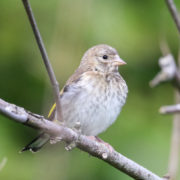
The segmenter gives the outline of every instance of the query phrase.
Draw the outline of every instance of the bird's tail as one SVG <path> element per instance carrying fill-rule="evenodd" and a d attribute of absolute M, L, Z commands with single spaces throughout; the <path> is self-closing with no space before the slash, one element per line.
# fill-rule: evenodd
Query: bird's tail
<path fill-rule="evenodd" d="M 32 141 L 21 150 L 20 152 L 23 152 L 29 150 L 33 152 L 37 152 L 39 150 L 49 141 L 50 137 L 48 134 L 44 133 L 41 134 Z"/>

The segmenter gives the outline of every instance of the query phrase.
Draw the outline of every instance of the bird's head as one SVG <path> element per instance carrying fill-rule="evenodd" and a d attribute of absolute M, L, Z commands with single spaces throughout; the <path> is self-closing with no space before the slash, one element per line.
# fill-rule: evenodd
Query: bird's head
<path fill-rule="evenodd" d="M 119 57 L 118 53 L 115 49 L 110 46 L 103 44 L 99 45 L 94 46 L 87 51 L 84 55 L 81 62 L 80 66 L 85 66 L 92 70 L 98 71 L 106 73 L 117 72 L 118 70 L 118 66 L 125 65 L 126 63 Z"/>

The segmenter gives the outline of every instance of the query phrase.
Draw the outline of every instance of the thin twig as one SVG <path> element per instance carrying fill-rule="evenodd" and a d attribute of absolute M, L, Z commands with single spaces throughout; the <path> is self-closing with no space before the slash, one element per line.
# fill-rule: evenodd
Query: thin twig
<path fill-rule="evenodd" d="M 22 0 L 23 3 L 27 14 L 33 31 L 35 36 L 36 41 L 40 50 L 42 57 L 43 60 L 47 71 L 49 76 L 50 80 L 53 90 L 53 92 L 57 108 L 56 107 L 57 116 L 57 120 L 62 121 L 63 121 L 62 112 L 60 99 L 59 86 L 58 81 L 57 81 L 52 67 L 49 60 L 46 50 L 37 25 L 33 14 L 32 9 L 28 0 Z"/>
<path fill-rule="evenodd" d="M 55 139 L 60 139 L 66 142 L 67 143 L 75 143 L 78 148 L 102 160 L 121 171 L 133 178 L 135 179 L 142 180 L 163 180 L 160 177 L 148 170 L 142 166 L 127 158 L 113 149 L 113 147 L 111 150 L 106 146 L 102 143 L 100 143 L 87 137 L 88 136 L 81 135 L 69 128 L 60 125 L 51 121 L 44 119 L 45 118 L 39 115 L 35 114 L 34 114 L 22 108 L 4 101 L 4 100 L 0 99 L 0 113 L 14 120 L 27 126 L 29 126 L 33 128 L 40 129 L 47 133 Z M 22 117 L 24 117 L 23 121 L 22 122 Z M 19 120 L 18 118 L 19 115 Z"/>
<path fill-rule="evenodd" d="M 177 178 L 179 161 L 179 157 L 180 143 L 180 114 L 174 114 L 173 121 L 173 125 L 171 141 L 171 145 L 169 158 L 168 169 L 168 173 L 170 178 L 168 179 L 173 180 L 175 180 Z M 180 103 L 180 96 L 178 91 L 176 91 L 175 95 L 175 99 L 176 103 Z"/>
<path fill-rule="evenodd" d="M 173 0 L 165 0 L 165 1 L 170 12 L 174 21 L 179 32 L 180 35 L 180 18 L 176 7 Z"/>
<path fill-rule="evenodd" d="M 175 62 L 174 57 L 170 54 L 159 59 L 159 63 L 161 70 L 150 83 L 151 87 L 155 86 L 161 83 L 161 82 L 170 81 L 174 84 L 178 91 L 180 91 L 180 73 L 178 68 Z M 178 168 L 179 147 L 180 139 L 179 141 L 180 124 L 179 115 L 174 115 L 173 124 L 172 134 L 171 143 L 169 160 L 168 167 L 168 172 L 166 176 L 164 176 L 164 179 L 172 180 L 176 177 Z M 178 113 L 180 109 L 180 105 L 178 103 L 177 105 L 169 106 L 164 106 L 160 108 L 160 113 L 165 114 L 174 113 Z M 179 102 L 180 101 L 176 102 L 179 103 Z"/>
<path fill-rule="evenodd" d="M 159 111 L 161 114 L 169 114 L 180 113 L 180 104 L 175 104 L 177 105 L 163 106 L 161 107 Z"/>
<path fill-rule="evenodd" d="M 159 73 L 152 79 L 154 80 L 151 80 L 149 84 L 150 84 L 151 87 L 154 87 L 161 83 L 161 82 L 170 81 L 176 78 L 176 75 L 178 75 L 175 61 L 173 56 L 171 55 L 173 54 L 169 54 L 163 57 L 159 58 L 159 65 L 161 69 Z"/>
<path fill-rule="evenodd" d="M 168 168 L 169 180 L 175 180 L 177 178 L 179 166 L 179 159 L 180 141 L 180 114 L 174 114 L 173 121 L 173 125 L 171 141 L 171 145 L 169 159 Z M 178 110 L 178 106 L 180 106 L 180 93 L 179 95 L 180 89 L 177 89 L 175 95 L 175 102 L 179 104 L 176 105 L 176 110 Z M 176 85 L 177 83 L 180 87 L 180 81 L 178 80 L 180 76 L 179 75 L 179 69 L 176 73 L 175 79 Z M 180 57 L 178 53 L 178 65 L 176 66 L 180 67 Z M 172 111 L 172 106 L 171 109 Z M 176 69 L 178 69 L 177 67 Z"/>
<path fill-rule="evenodd" d="M 172 180 L 176 179 L 178 167 L 179 151 L 180 141 L 179 137 L 180 133 L 180 115 L 176 114 L 175 116 L 174 114 L 173 125 L 172 135 L 171 144 L 171 150 L 170 154 L 169 161 L 168 173 L 165 179 Z M 161 70 L 155 78 L 150 82 L 151 87 L 155 86 L 162 82 L 173 80 L 174 85 L 175 85 L 179 92 L 178 91 L 178 95 L 180 91 L 180 75 L 179 68 L 176 66 L 175 61 L 172 55 L 171 54 L 171 58 L 169 58 L 169 63 L 165 64 L 166 65 L 162 67 L 160 63 Z M 175 23 L 179 33 L 180 35 L 180 18 L 178 12 L 174 3 L 173 0 L 165 0 L 165 1 Z M 170 106 L 164 106 L 160 108 L 160 113 L 164 114 L 169 113 L 173 113 L 178 112 L 179 106 L 179 104 L 178 105 Z M 164 48 L 160 48 L 164 56 L 166 52 L 167 51 L 163 51 L 167 49 L 167 48 L 163 46 L 162 45 L 160 46 Z M 179 100 L 179 94 L 178 96 L 176 92 L 176 97 L 177 99 L 177 95 Z M 161 59 L 165 62 L 165 59 Z M 180 103 L 178 99 L 178 102 L 175 103 Z M 163 57 L 166 58 L 167 56 Z"/>

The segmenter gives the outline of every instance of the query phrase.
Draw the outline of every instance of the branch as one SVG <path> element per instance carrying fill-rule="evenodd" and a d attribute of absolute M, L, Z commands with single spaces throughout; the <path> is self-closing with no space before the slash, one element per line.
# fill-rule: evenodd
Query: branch
<path fill-rule="evenodd" d="M 177 178 L 179 166 L 179 159 L 180 143 L 180 116 L 179 114 L 175 114 L 173 120 L 172 136 L 171 139 L 171 146 L 169 158 L 168 169 L 169 180 L 175 180 Z"/>
<path fill-rule="evenodd" d="M 180 35 L 180 18 L 178 12 L 174 3 L 173 0 L 165 0 L 165 1 L 170 12 L 174 21 L 179 32 Z"/>
<path fill-rule="evenodd" d="M 150 83 L 150 86 L 153 87 L 161 83 L 162 82 L 168 81 L 172 81 L 180 93 L 180 72 L 178 68 L 172 55 L 170 54 L 159 59 L 159 65 L 161 69 L 161 70 Z M 179 152 L 180 142 L 179 136 L 180 124 L 179 115 L 175 115 L 173 121 L 173 126 L 171 142 L 171 149 L 169 161 L 168 173 L 165 179 L 172 180 L 176 177 L 177 173 L 178 166 Z M 161 107 L 159 111 L 160 111 L 161 114 L 168 114 L 178 112 L 179 108 L 180 110 L 180 105 L 178 104 L 177 105 L 169 106 L 165 106 Z M 179 99 L 177 103 L 178 103 L 180 102 Z"/>
<path fill-rule="evenodd" d="M 180 113 L 180 104 L 175 104 L 177 105 L 162 106 L 159 111 L 161 114 L 169 114 Z"/>
<path fill-rule="evenodd" d="M 172 81 L 172 79 L 174 84 L 179 91 L 177 95 L 177 92 L 176 94 L 177 100 L 176 98 L 176 103 L 180 102 L 179 97 L 180 87 L 180 73 L 179 68 L 178 68 L 172 55 L 170 54 L 166 56 L 164 56 L 165 57 L 159 59 L 159 63 L 161 70 L 150 83 L 150 86 L 153 87 L 161 83 L 162 82 L 168 81 Z M 180 141 L 179 137 L 180 133 L 180 118 L 179 114 L 175 114 L 177 115 L 174 115 L 173 124 L 172 136 L 171 141 L 171 149 L 169 161 L 168 173 L 166 177 L 166 179 L 171 180 L 175 179 L 177 174 L 178 166 L 179 153 Z M 175 23 L 179 33 L 180 35 L 180 18 L 173 0 L 165 0 L 165 1 Z M 180 104 L 175 105 L 171 106 L 165 106 L 161 107 L 159 111 L 163 114 L 174 113 L 178 112 L 180 109 Z M 163 55 L 167 52 L 167 43 L 164 43 L 160 45 Z"/>
<path fill-rule="evenodd" d="M 169 54 L 165 56 L 160 58 L 158 62 L 159 62 L 159 65 L 161 69 L 159 73 L 152 79 L 154 80 L 151 80 L 149 84 L 150 84 L 151 87 L 154 87 L 160 84 L 161 82 L 172 81 L 174 84 L 178 89 L 180 92 L 180 72 L 177 67 L 173 56 L 171 55 L 173 54 Z"/>
<path fill-rule="evenodd" d="M 52 67 L 49 60 L 44 44 L 42 39 L 35 19 L 30 5 L 28 1 L 29 0 L 22 0 L 23 4 L 29 19 L 32 29 L 34 33 L 35 38 L 39 48 L 44 63 L 49 76 L 50 80 L 53 90 L 53 92 L 57 108 L 56 107 L 57 116 L 57 120 L 62 121 L 63 121 L 63 119 L 61 109 L 60 94 L 58 81 L 57 81 Z"/>
<path fill-rule="evenodd" d="M 78 148 L 104 161 L 121 171 L 135 179 L 148 180 L 161 180 L 163 179 L 159 177 L 150 171 L 131 160 L 122 155 L 113 149 L 110 150 L 108 147 L 103 144 L 96 141 L 92 140 L 86 136 L 82 135 L 79 134 L 71 129 L 57 124 L 44 118 L 45 117 L 30 112 L 22 108 L 4 101 L 4 100 L 0 99 L 0 113 L 6 116 L 11 119 L 30 127 L 42 130 L 50 135 L 52 139 L 56 138 L 65 141 L 66 143 L 70 143 L 74 142 Z"/>
<path fill-rule="evenodd" d="M 162 82 L 168 81 L 172 81 L 173 83 L 176 87 L 178 91 L 177 93 L 176 91 L 176 103 L 180 103 L 179 97 L 180 87 L 180 73 L 179 68 L 178 68 L 172 55 L 171 54 L 164 56 L 168 49 L 169 53 L 170 52 L 166 42 L 162 42 L 160 47 L 164 57 L 160 58 L 159 61 L 159 65 L 161 69 L 161 70 L 150 83 L 150 86 L 153 87 L 161 83 Z M 174 115 L 173 124 L 170 153 L 168 168 L 168 173 L 165 177 L 169 180 L 173 180 L 176 178 L 178 170 L 178 163 L 179 155 L 180 141 L 179 137 L 180 133 L 180 118 L 179 114 L 175 114 L 177 115 Z M 159 111 L 160 111 L 161 114 L 165 114 L 178 113 L 180 109 L 180 104 L 176 104 L 178 105 L 169 106 L 165 106 L 161 107 Z"/>
<path fill-rule="evenodd" d="M 179 158 L 180 140 L 180 114 L 175 114 L 173 120 L 172 136 L 171 139 L 171 146 L 169 160 L 168 168 L 168 172 L 167 176 L 169 180 L 175 180 L 177 176 L 178 170 Z M 175 104 L 177 105 L 165 106 L 164 106 L 160 108 L 160 113 L 165 114 L 180 113 L 180 104 Z M 176 102 L 179 102 L 179 92 L 176 92 Z"/>

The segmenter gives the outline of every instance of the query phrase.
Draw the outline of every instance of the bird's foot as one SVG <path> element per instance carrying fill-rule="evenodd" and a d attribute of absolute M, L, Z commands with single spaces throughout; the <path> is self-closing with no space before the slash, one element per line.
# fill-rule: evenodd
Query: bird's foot
<path fill-rule="evenodd" d="M 62 138 L 60 137 L 51 137 L 50 140 L 50 144 L 56 144 L 58 142 L 62 141 Z"/>
<path fill-rule="evenodd" d="M 73 130 L 77 132 L 79 134 L 81 134 L 81 123 L 78 121 L 77 121 L 74 126 Z"/>
<path fill-rule="evenodd" d="M 81 131 L 81 125 L 79 121 L 78 120 L 74 126 L 74 128 L 71 128 L 76 132 L 77 132 L 80 137 Z M 74 141 L 72 141 L 72 142 L 66 145 L 65 148 L 67 151 L 73 150 L 76 146 L 76 142 Z"/>
<path fill-rule="evenodd" d="M 65 148 L 68 152 L 69 151 L 75 148 L 76 146 L 76 142 L 74 141 L 71 142 L 66 144 Z M 76 123 L 72 129 L 80 135 L 81 133 L 81 126 L 80 122 L 76 122 Z M 63 139 L 60 137 L 51 137 L 50 142 L 50 144 L 54 144 L 61 141 Z M 61 126 L 66 126 L 65 123 L 57 120 L 54 120 L 54 122 Z"/>
<path fill-rule="evenodd" d="M 50 140 L 50 144 L 56 144 L 58 142 L 62 141 L 62 138 L 60 137 L 51 137 Z M 59 125 L 61 126 L 65 126 L 64 122 L 60 121 L 59 121 L 55 119 L 54 122 Z"/>
<path fill-rule="evenodd" d="M 114 149 L 110 144 L 103 141 L 103 140 L 96 136 L 88 136 L 88 138 L 97 142 L 105 145 L 108 149 L 110 153 L 114 151 Z"/>
<path fill-rule="evenodd" d="M 65 149 L 65 150 L 69 151 L 73 150 L 76 146 L 76 142 L 74 141 L 70 142 L 72 143 L 66 144 Z"/>

